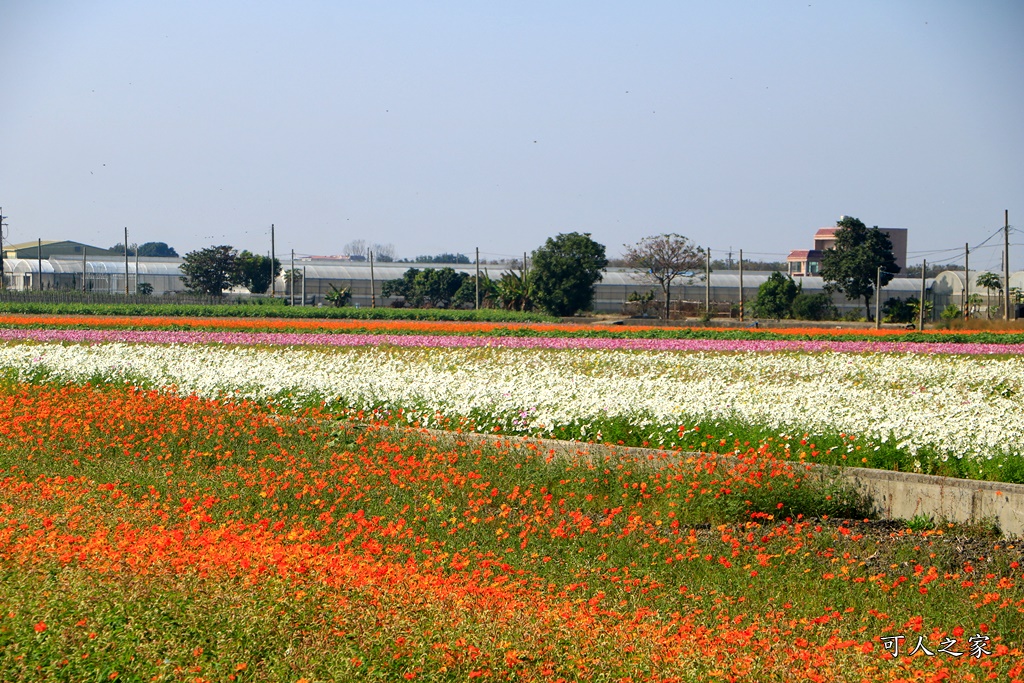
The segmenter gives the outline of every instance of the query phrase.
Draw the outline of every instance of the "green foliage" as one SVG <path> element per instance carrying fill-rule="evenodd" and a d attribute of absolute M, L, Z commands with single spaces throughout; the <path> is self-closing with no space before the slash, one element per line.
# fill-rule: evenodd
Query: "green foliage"
<path fill-rule="evenodd" d="M 455 303 L 472 304 L 476 286 L 468 274 L 455 271 L 451 267 L 419 270 L 414 268 L 407 269 L 402 278 L 386 281 L 382 284 L 382 294 L 386 297 L 403 297 L 407 305 L 417 308 L 451 308 Z M 473 291 L 463 288 L 467 280 L 474 287 Z"/>
<path fill-rule="evenodd" d="M 154 289 L 152 284 L 147 282 L 142 282 L 137 284 L 137 291 L 139 295 L 148 296 L 152 294 Z"/>
<path fill-rule="evenodd" d="M 448 253 L 443 253 L 434 256 L 422 255 L 415 257 L 414 262 L 419 263 L 462 264 L 467 264 L 471 263 L 471 259 L 467 256 L 461 253 L 456 254 Z"/>
<path fill-rule="evenodd" d="M 175 249 L 162 242 L 148 242 L 138 246 L 138 254 L 142 257 L 177 257 L 179 256 Z"/>
<path fill-rule="evenodd" d="M 883 321 L 890 323 L 909 323 L 916 320 L 916 308 L 917 299 L 912 297 L 906 300 L 902 300 L 894 297 L 885 301 L 882 305 Z M 910 305 L 912 301 L 916 306 Z"/>
<path fill-rule="evenodd" d="M 986 289 L 988 294 L 987 313 L 987 317 L 991 318 L 993 313 L 999 306 L 994 307 L 992 301 L 993 292 L 1002 293 L 1003 289 L 1001 278 L 996 273 L 990 272 L 979 273 L 976 281 L 977 285 Z"/>
<path fill-rule="evenodd" d="M 829 295 L 823 292 L 814 293 L 800 292 L 794 298 L 791 305 L 792 317 L 803 320 L 833 320 L 838 316 L 838 312 Z"/>
<path fill-rule="evenodd" d="M 530 311 L 534 310 L 535 296 L 534 281 L 529 270 L 523 270 L 520 272 L 510 271 L 503 273 L 499 279 L 494 284 L 495 300 L 500 307 L 507 310 Z"/>
<path fill-rule="evenodd" d="M 773 318 L 778 320 L 791 315 L 793 301 L 802 290 L 802 286 L 798 285 L 790 276 L 774 271 L 763 284 L 759 285 L 757 298 L 754 304 L 754 312 L 757 317 Z"/>
<path fill-rule="evenodd" d="M 635 291 L 630 294 L 627 300 L 631 303 L 635 304 L 638 311 L 641 317 L 647 317 L 647 314 L 654 304 L 655 294 L 654 290 L 648 290 L 642 293 Z"/>
<path fill-rule="evenodd" d="M 531 274 L 537 301 L 548 312 L 557 316 L 569 316 L 590 308 L 594 295 L 594 285 L 602 279 L 602 271 L 607 265 L 605 247 L 592 239 L 589 233 L 572 232 L 560 234 L 554 238 L 549 238 L 544 245 L 533 252 L 533 263 Z"/>
<path fill-rule="evenodd" d="M 842 292 L 851 300 L 864 299 L 868 320 L 872 319 L 870 306 L 878 277 L 878 267 L 882 269 L 880 281 L 883 287 L 899 272 L 889 237 L 876 227 L 869 229 L 860 220 L 850 217 L 845 217 L 837 222 L 836 247 L 824 251 L 820 275 L 829 287 Z"/>
<path fill-rule="evenodd" d="M 264 294 L 269 290 L 272 281 L 271 272 L 271 260 L 269 256 L 254 254 L 246 250 L 241 252 L 236 259 L 236 266 L 238 270 L 238 275 L 237 279 L 240 284 L 248 288 L 252 294 Z M 273 276 L 274 280 L 281 272 L 282 268 L 280 260 L 274 258 Z"/>
<path fill-rule="evenodd" d="M 940 313 L 940 317 L 947 322 L 961 318 L 961 309 L 954 304 L 950 304 Z"/>
<path fill-rule="evenodd" d="M 326 301 L 335 307 L 343 307 L 347 305 L 351 298 L 351 287 L 346 287 L 339 289 L 333 283 L 329 283 L 330 290 L 324 297 Z"/>
<path fill-rule="evenodd" d="M 242 299 L 237 302 L 218 305 L 178 304 L 161 298 L 152 304 L 7 302 L 0 303 L 0 312 L 9 313 L 73 315 L 211 317 L 307 319 L 402 320 L 494 322 L 555 322 L 556 318 L 543 314 L 492 309 L 468 310 L 446 309 L 415 309 L 367 308 L 287 307 L 281 299 L 262 298 Z M 131 327 L 146 327 L 142 322 Z"/>
<path fill-rule="evenodd" d="M 181 266 L 181 271 L 186 274 L 180 278 L 190 291 L 220 297 L 224 291 L 241 282 L 237 262 L 238 255 L 236 250 L 225 244 L 187 253 Z"/>

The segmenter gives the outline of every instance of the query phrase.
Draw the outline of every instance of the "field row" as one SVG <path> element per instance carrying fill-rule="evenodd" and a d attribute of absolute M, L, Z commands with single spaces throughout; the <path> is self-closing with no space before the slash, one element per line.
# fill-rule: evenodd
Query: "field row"
<path fill-rule="evenodd" d="M 1015 328 L 990 330 L 931 329 L 920 332 L 902 329 L 832 328 L 817 327 L 743 328 L 706 326 L 702 327 L 619 326 L 572 323 L 493 321 L 472 318 L 473 311 L 462 311 L 464 320 L 400 319 L 371 319 L 361 314 L 383 309 L 345 309 L 353 314 L 347 317 L 316 318 L 315 309 L 290 309 L 284 311 L 309 311 L 312 315 L 292 317 L 206 317 L 191 315 L 86 315 L 0 314 L 0 328 L 158 330 L 211 330 L 231 332 L 275 332 L 335 334 L 452 336 L 465 337 L 539 337 L 543 338 L 756 341 L 777 341 L 781 340 L 890 342 L 913 345 L 938 343 L 945 344 L 1024 346 L 1024 331 Z M 224 308 L 232 311 L 261 310 L 259 306 L 229 306 Z M 1006 349 L 1000 353 L 1021 352 Z"/>
<path fill-rule="evenodd" d="M 454 348 L 343 347 L 251 347 L 198 344 L 62 343 L 23 343 L 0 345 L 0 367 L 19 380 L 137 384 L 210 398 L 228 395 L 296 407 L 320 405 L 381 415 L 400 413 L 406 422 L 421 425 L 731 453 L 737 442 L 767 443 L 782 457 L 1023 482 L 1024 406 L 1024 358 L 912 354 L 647 352 L 592 349 L 522 349 L 493 346 Z"/>

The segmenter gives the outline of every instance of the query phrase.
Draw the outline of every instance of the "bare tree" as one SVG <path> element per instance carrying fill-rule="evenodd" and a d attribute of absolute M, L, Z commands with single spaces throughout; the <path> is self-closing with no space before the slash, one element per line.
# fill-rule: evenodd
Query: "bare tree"
<path fill-rule="evenodd" d="M 348 243 L 343 247 L 343 251 L 346 255 L 366 257 L 368 250 L 368 246 L 365 240 L 357 239 Z"/>
<path fill-rule="evenodd" d="M 665 297 L 665 320 L 669 318 L 671 282 L 678 276 L 704 268 L 705 255 L 699 246 L 693 244 L 685 237 L 672 233 L 643 238 L 634 245 L 625 245 L 625 261 L 631 267 L 637 270 L 642 278 L 648 281 L 657 282 L 663 290 Z"/>
<path fill-rule="evenodd" d="M 371 248 L 374 254 L 375 259 L 381 262 L 394 262 L 396 250 L 394 244 L 380 244 L 374 243 Z"/>

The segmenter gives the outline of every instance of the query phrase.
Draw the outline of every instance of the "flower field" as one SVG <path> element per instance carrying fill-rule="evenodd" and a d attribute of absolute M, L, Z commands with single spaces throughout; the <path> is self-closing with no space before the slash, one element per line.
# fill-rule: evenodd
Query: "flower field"
<path fill-rule="evenodd" d="M 480 446 L 374 423 L 339 421 L 316 409 L 286 412 L 250 401 L 211 400 L 122 386 L 65 386 L 7 382 L 0 389 L 0 666 L 4 680 L 330 681 L 334 680 L 935 681 L 1017 680 L 1022 676 L 1023 570 L 1014 544 L 945 528 L 916 532 L 897 525 L 817 519 L 828 499 L 805 486 L 800 467 L 751 449 L 730 465 L 709 458 L 638 460 L 627 454 L 597 459 L 576 455 L 556 456 L 527 441 Z"/>
<path fill-rule="evenodd" d="M 779 457 L 1015 482 L 1024 482 L 1024 356 L 891 352 L 847 353 L 842 345 L 862 346 L 889 342 L 641 340 L 323 335 L 170 331 L 60 330 L 3 330 L 3 336 L 37 341 L 0 345 L 0 367 L 19 380 L 62 382 L 124 382 L 212 398 L 228 395 L 262 401 L 275 400 L 293 408 L 318 405 L 382 415 L 401 414 L 408 424 L 707 451 L 733 452 L 737 442 L 767 443 Z M 300 341 L 346 342 L 342 345 L 300 345 Z"/>
<path fill-rule="evenodd" d="M 492 681 L 1024 681 L 1024 555 L 1015 540 L 921 520 L 912 525 L 864 520 L 862 502 L 848 492 L 806 478 L 806 462 L 828 462 L 1024 482 L 1024 345 L 946 338 L 929 340 L 831 336 L 688 337 L 490 334 L 486 323 L 467 323 L 460 335 L 448 323 L 329 321 L 336 329 L 301 327 L 311 320 L 158 324 L 46 324 L 25 315 L 18 324 L 0 319 L 0 681 L 317 681 L 356 680 Z M 657 447 L 661 450 L 613 449 L 607 456 L 551 448 L 525 435 Z M 464 434 L 467 430 L 500 436 L 487 444 Z"/>

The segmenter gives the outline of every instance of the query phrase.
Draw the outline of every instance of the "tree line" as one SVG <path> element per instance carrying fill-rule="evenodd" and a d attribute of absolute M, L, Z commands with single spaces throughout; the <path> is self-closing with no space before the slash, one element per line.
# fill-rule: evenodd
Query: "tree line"
<path fill-rule="evenodd" d="M 522 311 L 541 310 L 556 316 L 570 316 L 592 308 L 596 286 L 608 264 L 605 246 L 595 241 L 589 233 L 569 232 L 548 239 L 518 268 L 512 268 L 493 278 L 486 270 L 478 278 L 451 268 L 409 268 L 401 278 L 383 281 L 381 294 L 411 307 L 488 307 Z M 827 319 L 836 315 L 830 294 L 838 290 L 851 299 L 863 299 L 869 320 L 876 285 L 885 286 L 899 271 L 889 237 L 876 227 L 868 229 L 861 220 L 847 216 L 837 222 L 836 247 L 825 251 L 820 273 L 826 284 L 826 293 L 808 294 L 790 276 L 775 272 L 760 286 L 753 310 L 758 317 Z M 182 262 L 182 278 L 189 290 L 217 296 L 233 286 L 243 286 L 257 294 L 264 294 L 281 271 L 281 261 L 223 245 L 187 253 Z M 680 277 L 707 277 L 706 251 L 681 234 L 667 233 L 643 238 L 633 245 L 625 245 L 623 263 L 637 271 L 638 278 L 659 286 L 665 315 L 670 310 L 672 286 Z M 332 291 L 331 302 L 340 305 L 351 297 L 347 289 Z M 654 293 L 632 297 L 644 308 L 654 303 Z M 288 271 L 285 280 L 295 283 L 302 275 Z M 463 257 L 455 262 L 469 262 L 464 255 L 440 254 L 437 258 Z M 366 243 L 348 245 L 364 250 Z M 426 256 L 421 262 L 436 262 Z"/>

